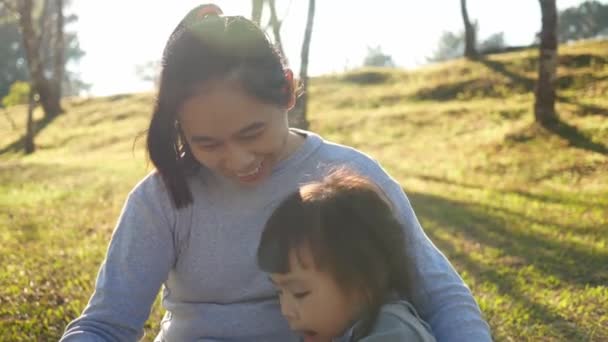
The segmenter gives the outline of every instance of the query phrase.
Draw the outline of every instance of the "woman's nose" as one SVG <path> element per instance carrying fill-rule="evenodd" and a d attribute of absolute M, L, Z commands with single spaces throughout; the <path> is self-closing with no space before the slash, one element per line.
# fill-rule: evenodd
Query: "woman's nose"
<path fill-rule="evenodd" d="M 241 147 L 237 145 L 232 145 L 224 152 L 227 154 L 225 159 L 227 168 L 231 171 L 236 173 L 239 172 L 249 172 L 248 168 L 252 167 L 255 160 L 254 154 Z"/>

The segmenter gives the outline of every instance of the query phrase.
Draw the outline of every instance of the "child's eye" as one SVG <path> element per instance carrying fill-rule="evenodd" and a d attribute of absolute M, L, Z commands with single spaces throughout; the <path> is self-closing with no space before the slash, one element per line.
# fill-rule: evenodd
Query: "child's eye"
<path fill-rule="evenodd" d="M 310 294 L 310 291 L 305 291 L 303 292 L 298 292 L 293 294 L 295 298 L 299 299 L 303 299 L 304 298 Z"/>

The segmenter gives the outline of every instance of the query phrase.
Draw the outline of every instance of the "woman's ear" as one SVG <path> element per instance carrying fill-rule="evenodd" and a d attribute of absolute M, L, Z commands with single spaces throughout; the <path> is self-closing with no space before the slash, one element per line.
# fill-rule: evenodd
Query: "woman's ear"
<path fill-rule="evenodd" d="M 294 78 L 292 69 L 286 68 L 284 71 L 284 73 L 286 81 L 286 86 L 285 91 L 290 93 L 289 94 L 289 98 L 287 104 L 287 110 L 290 110 L 295 106 L 296 102 L 296 94 L 297 82 Z"/>

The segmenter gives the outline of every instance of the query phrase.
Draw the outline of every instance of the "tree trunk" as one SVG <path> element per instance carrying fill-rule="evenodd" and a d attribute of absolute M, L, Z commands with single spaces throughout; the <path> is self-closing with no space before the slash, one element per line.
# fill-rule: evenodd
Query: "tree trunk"
<path fill-rule="evenodd" d="M 24 144 L 24 149 L 26 154 L 30 154 L 35 151 L 34 138 L 33 116 L 33 112 L 35 108 L 35 98 L 34 100 L 35 95 L 34 90 L 30 88 L 29 96 L 27 117 L 26 126 L 26 130 Z"/>
<path fill-rule="evenodd" d="M 301 96 L 297 99 L 296 104 L 291 113 L 290 118 L 290 126 L 303 129 L 308 129 L 309 123 L 306 116 L 307 112 L 307 99 L 308 77 L 307 71 L 308 69 L 308 61 L 310 44 L 314 19 L 315 5 L 315 0 L 309 0 L 309 6 L 304 39 L 301 52 L 301 63 L 299 80 L 302 92 Z"/>
<path fill-rule="evenodd" d="M 550 125 L 558 121 L 557 115 L 555 111 L 555 101 L 556 95 L 555 86 L 557 74 L 557 59 L 558 55 L 557 28 L 557 15 L 556 0 L 540 0 L 542 19 L 542 25 L 540 39 L 538 79 L 535 91 L 535 105 L 534 109 L 536 122 L 544 126 Z"/>
<path fill-rule="evenodd" d="M 469 19 L 467 8 L 466 0 L 461 0 L 461 12 L 464 24 L 465 32 L 465 49 L 464 54 L 466 58 L 473 59 L 477 57 L 476 44 L 476 36 L 475 27 L 471 23 Z"/>
<path fill-rule="evenodd" d="M 14 121 L 6 109 L 2 109 L 3 112 L 10 124 L 13 131 L 17 129 L 17 127 Z"/>
<path fill-rule="evenodd" d="M 63 4 L 63 0 L 56 0 L 56 28 L 53 47 L 54 51 L 54 61 L 53 88 L 56 88 L 58 98 L 62 98 L 62 86 L 64 75 L 65 62 L 64 53 L 65 49 L 64 36 L 64 25 Z"/>
<path fill-rule="evenodd" d="M 283 49 L 280 33 L 282 23 L 277 16 L 275 4 L 275 0 L 267 0 L 270 10 L 271 17 L 270 18 L 270 23 L 272 27 L 273 33 L 275 40 L 275 45 L 281 54 L 281 56 L 286 60 L 286 56 Z"/>
<path fill-rule="evenodd" d="M 252 9 L 251 20 L 259 26 L 261 25 L 261 19 L 264 1 L 265 0 L 252 0 Z"/>
<path fill-rule="evenodd" d="M 41 96 L 39 100 L 43 108 L 46 119 L 52 119 L 62 112 L 60 101 L 59 92 L 51 84 L 44 74 L 43 66 L 39 51 L 40 41 L 35 32 L 32 22 L 32 0 L 18 0 L 19 22 L 22 34 L 23 44 L 26 54 L 30 79 L 31 88 Z"/>

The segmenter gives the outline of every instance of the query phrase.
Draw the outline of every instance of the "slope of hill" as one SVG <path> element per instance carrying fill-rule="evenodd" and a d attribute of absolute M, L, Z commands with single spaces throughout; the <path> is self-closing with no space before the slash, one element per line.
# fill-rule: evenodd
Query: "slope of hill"
<path fill-rule="evenodd" d="M 377 158 L 403 186 L 429 236 L 451 260 L 475 294 L 497 340 L 608 340 L 608 40 L 560 46 L 558 113 L 563 123 L 547 131 L 532 124 L 533 89 L 536 70 L 536 50 L 489 56 L 478 61 L 458 60 L 411 71 L 367 69 L 313 79 L 310 91 L 312 129 L 330 140 L 355 146 Z M 134 140 L 146 127 L 153 97 L 150 93 L 102 98 L 65 100 L 66 113 L 49 123 L 39 122 L 36 154 L 25 156 L 20 153 L 25 108 L 16 107 L 6 111 L 20 126 L 14 131 L 6 119 L 0 118 L 0 262 L 0 336 L 9 340 L 56 340 L 67 322 L 82 310 L 91 292 L 96 274 L 125 196 L 138 179 L 150 171 L 143 148 L 144 139 Z M 157 305 L 146 327 L 149 340 L 155 335 L 161 312 Z"/>

